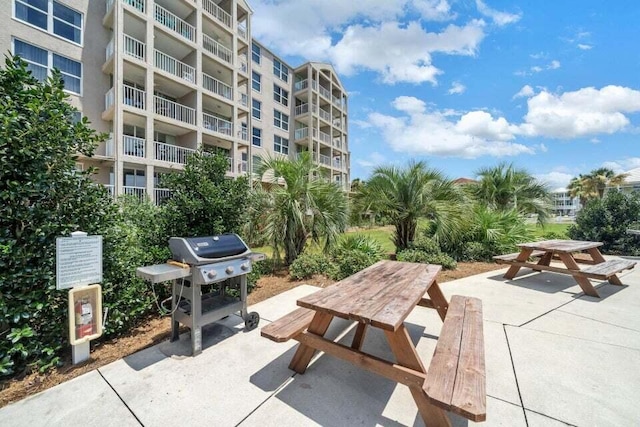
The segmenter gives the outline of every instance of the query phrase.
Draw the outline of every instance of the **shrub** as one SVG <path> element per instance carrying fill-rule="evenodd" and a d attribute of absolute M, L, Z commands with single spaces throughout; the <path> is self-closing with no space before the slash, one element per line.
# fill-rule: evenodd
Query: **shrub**
<path fill-rule="evenodd" d="M 455 269 L 457 265 L 456 261 L 448 255 L 441 252 L 437 253 L 429 253 L 416 249 L 407 249 L 396 254 L 397 260 L 399 261 L 423 263 L 440 265 L 445 269 Z"/>
<path fill-rule="evenodd" d="M 329 265 L 329 261 L 324 255 L 318 254 L 309 254 L 303 253 L 289 266 L 289 273 L 293 279 L 299 280 L 311 278 L 314 274 L 324 274 L 327 272 Z"/>
<path fill-rule="evenodd" d="M 381 245 L 376 240 L 369 236 L 361 234 L 346 234 L 339 240 L 332 250 L 335 252 L 356 251 L 364 253 L 372 257 L 382 257 L 384 251 Z"/>
<path fill-rule="evenodd" d="M 567 239 L 568 236 L 564 233 L 560 233 L 551 231 L 552 232 L 547 232 L 542 235 L 542 239 L 547 240 L 552 240 Z"/>
<path fill-rule="evenodd" d="M 425 234 L 421 234 L 410 244 L 409 248 L 417 250 L 422 252 L 426 254 L 439 254 L 442 252 L 440 247 L 438 243 L 434 239 L 430 237 Z"/>
<path fill-rule="evenodd" d="M 361 251 L 338 251 L 332 258 L 332 262 L 331 267 L 328 271 L 329 277 L 334 280 L 341 280 L 366 268 L 380 260 L 382 256 L 376 257 Z"/>
<path fill-rule="evenodd" d="M 459 260 L 466 261 L 491 261 L 493 256 L 497 254 L 497 251 L 490 246 L 484 244 L 480 242 L 467 242 L 464 246 Z"/>

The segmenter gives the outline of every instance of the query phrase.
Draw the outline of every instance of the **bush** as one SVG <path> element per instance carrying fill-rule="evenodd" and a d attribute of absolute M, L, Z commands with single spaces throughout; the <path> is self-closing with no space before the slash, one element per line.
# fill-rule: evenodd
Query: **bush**
<path fill-rule="evenodd" d="M 416 249 L 408 249 L 398 252 L 396 255 L 398 261 L 411 262 L 441 265 L 444 269 L 455 269 L 457 265 L 456 261 L 448 255 L 441 252 L 439 253 L 428 253 L 424 251 Z"/>
<path fill-rule="evenodd" d="M 491 261 L 493 256 L 497 254 L 497 251 L 490 246 L 484 244 L 480 242 L 467 242 L 464 246 L 463 250 L 460 257 L 460 260 L 465 261 L 484 261 L 486 262 Z"/>
<path fill-rule="evenodd" d="M 331 267 L 328 271 L 329 277 L 334 280 L 341 280 L 366 268 L 372 265 L 381 259 L 381 256 L 377 257 L 360 251 L 355 250 L 353 251 L 339 251 L 333 255 Z"/>
<path fill-rule="evenodd" d="M 542 239 L 545 240 L 558 240 L 567 239 L 567 234 L 550 231 L 552 232 L 547 232 L 542 235 Z"/>
<path fill-rule="evenodd" d="M 442 252 L 440 247 L 438 243 L 432 238 L 428 236 L 423 233 L 416 238 L 409 246 L 410 249 L 414 249 L 422 252 L 426 254 L 435 255 L 439 254 Z"/>
<path fill-rule="evenodd" d="M 330 263 L 326 256 L 319 254 L 308 254 L 304 253 L 297 258 L 289 267 L 289 273 L 292 278 L 298 280 L 311 278 L 314 274 L 326 274 Z"/>

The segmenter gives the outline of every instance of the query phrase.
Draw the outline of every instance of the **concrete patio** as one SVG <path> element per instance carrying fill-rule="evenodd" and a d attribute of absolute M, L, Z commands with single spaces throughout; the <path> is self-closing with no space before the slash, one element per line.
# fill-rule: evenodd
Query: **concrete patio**
<path fill-rule="evenodd" d="M 239 316 L 231 316 L 224 321 L 207 327 L 203 334 L 203 353 L 195 358 L 189 356 L 188 334 L 175 343 L 165 342 L 0 410 L 0 426 L 132 426 L 201 425 L 224 426 L 376 426 L 423 426 L 408 389 L 330 356 L 318 356 L 304 375 L 296 375 L 287 368 L 296 342 L 278 344 L 260 337 L 259 328 L 247 333 Z M 619 287 L 604 283 L 596 284 L 602 299 L 584 296 L 572 277 L 523 269 L 514 281 L 503 280 L 504 269 L 442 284 L 446 297 L 456 294 L 480 297 L 483 301 L 487 383 L 487 420 L 484 426 L 639 426 L 640 420 L 640 267 L 619 275 L 625 286 Z M 423 361 L 428 366 L 442 323 L 434 310 L 417 307 L 407 320 L 407 326 Z M 296 299 L 315 291 L 313 286 L 301 286 L 251 307 L 261 315 L 261 327 L 295 308 Z M 383 335 L 372 330 L 365 341 L 365 351 L 391 359 Z M 463 418 L 453 417 L 455 426 L 474 425 Z M 349 344 L 353 329 L 340 339 Z M 343 329 L 333 323 L 330 334 Z"/>

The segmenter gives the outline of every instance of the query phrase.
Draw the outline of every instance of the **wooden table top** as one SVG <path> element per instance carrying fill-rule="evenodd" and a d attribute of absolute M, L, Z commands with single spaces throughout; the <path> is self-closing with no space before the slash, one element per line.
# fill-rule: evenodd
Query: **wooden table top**
<path fill-rule="evenodd" d="M 383 329 L 395 331 L 403 322 L 435 280 L 441 269 L 441 265 L 436 265 L 391 261 L 385 260 L 377 263 L 331 286 L 298 300 L 297 305 L 318 311 L 325 312 L 338 317 L 363 322 Z"/>
<path fill-rule="evenodd" d="M 543 241 L 518 244 L 517 246 L 521 248 L 556 252 L 561 253 L 567 253 L 578 252 L 598 247 L 604 244 L 601 242 L 579 241 L 573 240 L 549 240 Z"/>

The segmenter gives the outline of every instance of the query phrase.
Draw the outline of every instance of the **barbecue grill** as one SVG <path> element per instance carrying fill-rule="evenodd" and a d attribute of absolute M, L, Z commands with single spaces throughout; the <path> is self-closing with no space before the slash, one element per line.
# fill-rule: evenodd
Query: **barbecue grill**
<path fill-rule="evenodd" d="M 137 275 L 152 283 L 158 283 L 172 280 L 172 330 L 171 341 L 179 340 L 179 325 L 183 324 L 191 329 L 192 354 L 197 356 L 202 350 L 202 327 L 239 311 L 248 330 L 254 329 L 259 324 L 259 315 L 255 312 L 247 312 L 247 275 L 252 269 L 252 263 L 265 259 L 264 254 L 253 253 L 237 234 L 222 234 L 222 235 L 202 237 L 171 237 L 169 244 L 173 259 L 164 264 L 137 268 Z"/>

